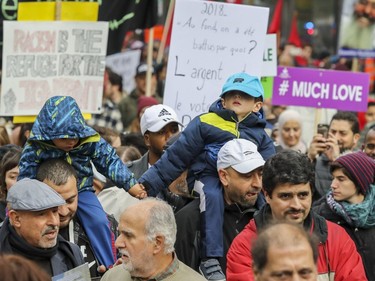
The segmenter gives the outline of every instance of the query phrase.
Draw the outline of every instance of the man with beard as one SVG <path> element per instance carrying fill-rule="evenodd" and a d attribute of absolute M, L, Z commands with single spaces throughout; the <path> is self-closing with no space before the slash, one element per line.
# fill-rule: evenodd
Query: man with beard
<path fill-rule="evenodd" d="M 222 187 L 224 206 L 223 243 L 224 247 L 224 255 L 218 259 L 224 274 L 226 269 L 226 255 L 230 245 L 237 235 L 253 217 L 254 213 L 262 207 L 265 203 L 264 197 L 260 192 L 262 187 L 261 184 L 264 161 L 262 157 L 257 151 L 257 146 L 250 141 L 243 139 L 233 139 L 225 144 L 220 150 L 218 154 L 217 166 L 219 177 Z M 202 249 L 200 241 L 200 233 L 201 223 L 199 213 L 199 198 L 195 200 L 176 213 L 177 235 L 175 247 L 179 259 L 197 271 L 198 271 L 202 255 Z"/>
<path fill-rule="evenodd" d="M 126 281 L 137 280 L 156 280 L 160 281 L 164 280 L 175 281 L 201 281 L 206 280 L 205 278 L 178 260 L 177 256 L 174 252 L 174 246 L 176 235 L 176 225 L 173 210 L 166 202 L 156 198 L 147 198 L 129 207 L 122 213 L 119 224 L 119 229 L 120 235 L 116 241 L 116 245 L 121 255 L 123 264 L 116 266 L 105 273 L 101 281 L 118 280 Z"/>
<path fill-rule="evenodd" d="M 373 40 L 375 35 L 374 27 L 375 19 L 375 0 L 356 0 L 353 7 L 353 12 L 352 16 L 345 14 L 350 11 L 345 12 L 345 8 L 341 20 L 342 20 L 341 27 L 340 40 L 339 45 L 341 48 L 362 49 L 370 50 L 375 48 Z M 353 2 L 353 0 L 346 0 L 346 2 Z"/>
<path fill-rule="evenodd" d="M 25 178 L 15 183 L 9 191 L 7 197 L 9 216 L 5 221 L 0 231 L 0 252 L 20 255 L 35 262 L 51 276 L 54 276 L 65 272 L 83 264 L 84 260 L 78 246 L 66 241 L 58 234 L 59 228 L 59 218 L 58 207 L 65 205 L 65 200 L 55 191 L 47 185 L 37 180 Z"/>
<path fill-rule="evenodd" d="M 316 171 L 315 184 L 316 191 L 313 200 L 314 202 L 325 195 L 330 190 L 330 186 L 332 181 L 332 177 L 330 173 L 330 164 L 339 157 L 342 153 L 353 151 L 356 146 L 360 136 L 359 131 L 359 124 L 357 116 L 350 112 L 344 111 L 338 111 L 332 118 L 329 127 L 328 138 L 324 138 L 321 134 L 316 134 L 313 138 L 308 151 L 308 157 L 314 162 Z"/>
<path fill-rule="evenodd" d="M 66 203 L 65 205 L 59 206 L 58 211 L 60 222 L 59 234 L 68 241 L 69 241 L 79 246 L 85 261 L 88 263 L 90 274 L 92 278 L 99 277 L 104 273 L 106 269 L 104 265 L 100 265 L 92 249 L 92 245 L 90 240 L 87 236 L 80 222 L 79 218 L 75 215 L 77 211 L 78 203 L 77 174 L 74 168 L 69 163 L 62 159 L 52 158 L 43 162 L 38 169 L 37 174 L 37 179 L 51 187 L 62 196 Z M 107 215 L 110 223 L 110 229 L 112 232 L 112 244 L 114 244 L 116 233 L 117 223 L 113 217 Z M 112 251 L 116 252 L 115 246 Z"/>
<path fill-rule="evenodd" d="M 358 253 L 354 242 L 342 227 L 325 219 L 311 211 L 312 195 L 314 191 L 314 171 L 312 163 L 306 155 L 292 150 L 283 150 L 266 161 L 263 171 L 262 185 L 267 203 L 254 217 L 245 228 L 233 241 L 227 255 L 227 281 L 254 281 L 253 259 L 251 253 L 253 242 L 259 232 L 273 221 L 284 221 L 301 225 L 309 232 L 315 234 L 319 240 L 317 269 L 318 267 L 319 280 L 330 280 L 353 281 L 367 280 L 361 257 Z"/>
<path fill-rule="evenodd" d="M 367 155 L 375 160 L 375 124 L 371 126 L 367 132 L 365 139 L 362 145 L 363 150 Z"/>

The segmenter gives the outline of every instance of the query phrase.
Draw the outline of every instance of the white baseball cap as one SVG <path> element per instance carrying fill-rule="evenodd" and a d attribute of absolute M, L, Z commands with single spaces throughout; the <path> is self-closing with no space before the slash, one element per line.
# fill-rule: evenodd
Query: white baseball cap
<path fill-rule="evenodd" d="M 265 161 L 261 155 L 257 150 L 257 146 L 252 142 L 248 140 L 242 139 L 234 139 L 227 142 L 218 152 L 217 169 L 223 169 L 231 167 L 238 172 L 242 174 L 248 173 L 264 165 Z"/>
<path fill-rule="evenodd" d="M 140 124 L 142 135 L 144 135 L 146 131 L 155 132 L 159 131 L 166 125 L 170 123 L 175 122 L 182 126 L 183 126 L 178 120 L 176 112 L 170 107 L 166 105 L 161 104 L 157 104 L 147 108 L 141 118 Z"/>

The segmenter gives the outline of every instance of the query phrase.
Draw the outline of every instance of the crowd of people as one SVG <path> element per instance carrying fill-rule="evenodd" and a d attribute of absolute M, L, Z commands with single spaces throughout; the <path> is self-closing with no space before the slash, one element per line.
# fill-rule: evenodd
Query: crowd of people
<path fill-rule="evenodd" d="M 317 132 L 307 142 L 303 135 L 306 129 L 302 114 L 294 107 L 273 105 L 264 99 L 264 91 L 259 79 L 246 73 L 234 73 L 225 80 L 222 90 L 207 112 L 196 117 L 184 128 L 174 109 L 162 103 L 162 82 L 158 80 L 161 67 L 148 65 L 142 61 L 136 68 L 135 89 L 130 93 L 124 93 L 122 77 L 109 68 L 105 69 L 103 93 L 103 112 L 85 120 L 76 101 L 70 96 L 55 96 L 48 99 L 33 123 L 16 124 L 11 130 L 0 126 L 0 267 L 9 280 L 46 280 L 81 266 L 87 271 L 92 280 L 254 280 L 259 281 L 288 279 L 354 281 L 375 280 L 375 248 L 371 242 L 375 232 L 375 104 L 371 99 L 363 119 L 355 112 L 335 111 L 326 125 L 328 134 Z M 151 95 L 146 94 L 146 72 L 151 71 Z M 27 279 L 30 272 L 37 272 L 34 279 Z M 289 61 L 283 52 L 279 61 Z M 20 270 L 18 279 L 14 267 Z"/>

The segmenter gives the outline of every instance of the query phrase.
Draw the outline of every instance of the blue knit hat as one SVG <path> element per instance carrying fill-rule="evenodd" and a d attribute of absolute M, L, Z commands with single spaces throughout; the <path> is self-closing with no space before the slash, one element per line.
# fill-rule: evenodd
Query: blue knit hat
<path fill-rule="evenodd" d="M 234 74 L 228 78 L 226 82 L 223 86 L 221 95 L 219 96 L 221 97 L 226 93 L 231 91 L 235 91 L 235 90 L 243 92 L 255 98 L 260 97 L 264 98 L 264 90 L 262 85 L 258 77 L 252 76 L 249 75 L 243 72 L 242 73 L 238 73 Z"/>
<path fill-rule="evenodd" d="M 374 183 L 375 175 L 375 161 L 371 158 L 361 151 L 357 151 L 359 152 L 355 152 L 343 155 L 334 161 L 342 165 L 346 170 L 357 187 L 359 187 L 364 195 L 370 187 L 370 185 Z"/>

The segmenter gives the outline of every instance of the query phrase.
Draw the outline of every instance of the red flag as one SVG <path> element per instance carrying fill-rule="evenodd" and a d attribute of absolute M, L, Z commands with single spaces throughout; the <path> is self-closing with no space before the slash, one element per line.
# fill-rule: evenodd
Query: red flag
<path fill-rule="evenodd" d="M 288 42 L 295 45 L 297 47 L 302 47 L 302 43 L 298 32 L 297 21 L 297 13 L 294 13 L 291 25 L 290 33 L 289 35 Z"/>
<path fill-rule="evenodd" d="M 283 0 L 277 0 L 277 2 L 274 10 L 273 17 L 268 29 L 268 33 L 279 33 L 280 31 L 281 26 L 282 10 L 283 4 Z"/>

